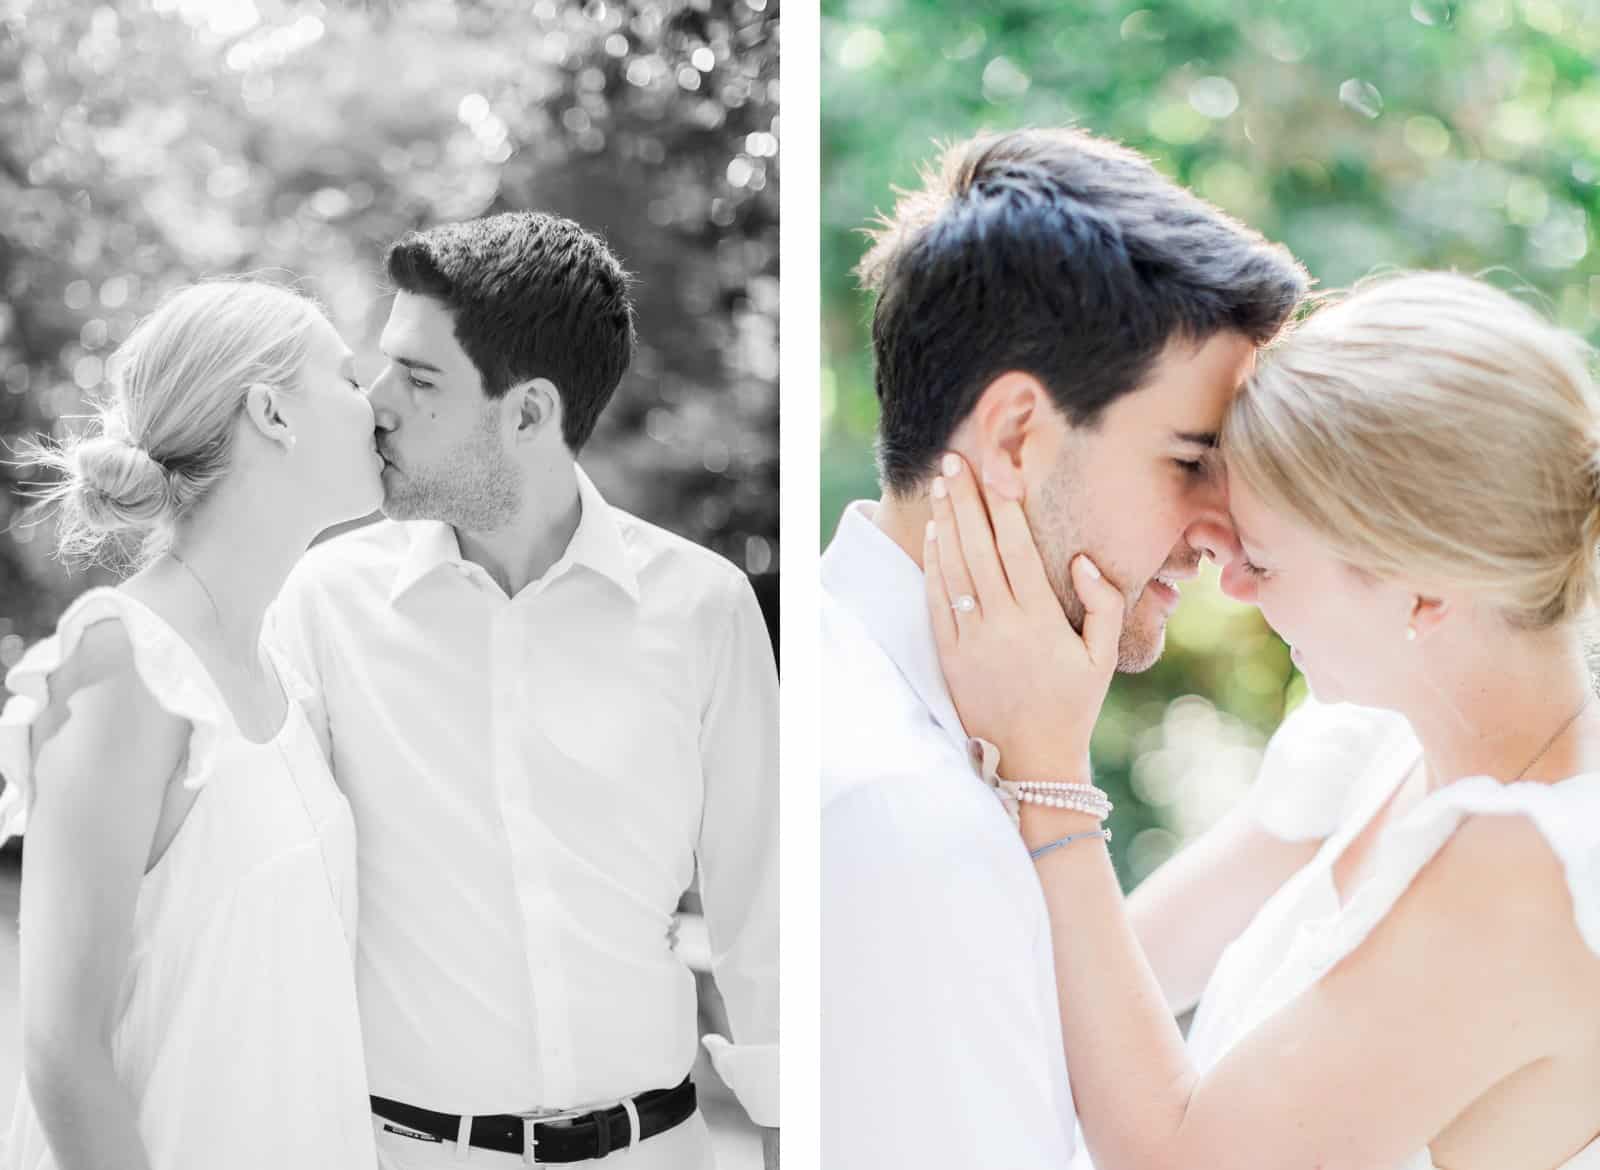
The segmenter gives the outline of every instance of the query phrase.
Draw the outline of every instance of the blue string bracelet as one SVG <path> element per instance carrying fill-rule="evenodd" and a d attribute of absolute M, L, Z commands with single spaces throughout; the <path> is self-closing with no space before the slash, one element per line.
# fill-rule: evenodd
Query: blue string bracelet
<path fill-rule="evenodd" d="M 1048 843 L 1030 851 L 1030 859 L 1037 860 L 1055 850 L 1071 844 L 1076 841 L 1089 838 L 1099 838 L 1107 842 L 1111 840 L 1112 834 L 1110 829 L 1103 828 L 1097 830 L 1074 833 Z"/>

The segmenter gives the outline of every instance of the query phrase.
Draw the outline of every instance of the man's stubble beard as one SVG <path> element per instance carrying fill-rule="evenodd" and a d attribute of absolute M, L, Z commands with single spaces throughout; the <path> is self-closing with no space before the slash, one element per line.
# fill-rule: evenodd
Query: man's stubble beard
<path fill-rule="evenodd" d="M 1072 627 L 1081 634 L 1086 610 L 1069 577 L 1070 558 L 1089 549 L 1083 519 L 1089 505 L 1073 459 L 1069 453 L 1061 458 L 1045 482 L 1036 507 L 1027 508 L 1028 518 L 1048 579 Z M 1159 659 L 1164 643 L 1164 621 L 1150 630 L 1136 624 L 1138 604 L 1145 594 L 1142 588 L 1137 596 L 1129 599 L 1124 589 L 1125 611 L 1119 640 L 1117 670 L 1123 673 L 1138 673 L 1150 668 Z M 1116 578 L 1116 567 L 1097 563 L 1105 575 L 1122 589 Z"/>
<path fill-rule="evenodd" d="M 408 466 L 396 472 L 400 482 L 386 489 L 382 509 L 384 515 L 393 520 L 427 519 L 443 522 L 463 531 L 482 532 L 496 531 L 511 522 L 520 510 L 524 471 L 504 452 L 497 431 L 497 409 L 490 403 L 472 432 L 430 467 Z"/>

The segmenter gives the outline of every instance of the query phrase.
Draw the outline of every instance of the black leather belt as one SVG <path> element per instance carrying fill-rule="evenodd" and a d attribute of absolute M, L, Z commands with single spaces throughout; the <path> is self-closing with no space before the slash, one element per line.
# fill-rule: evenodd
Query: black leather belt
<path fill-rule="evenodd" d="M 687 1078 L 676 1088 L 644 1092 L 632 1099 L 639 1123 L 639 1134 L 632 1135 L 627 1109 L 620 1105 L 590 1112 L 525 1117 L 514 1115 L 474 1116 L 471 1121 L 470 1146 L 521 1155 L 527 1163 L 571 1163 L 600 1158 L 679 1125 L 695 1112 L 697 1101 L 694 1084 Z M 451 1142 L 458 1140 L 461 1116 L 441 1113 L 372 1095 L 371 1109 L 397 1132 L 411 1131 L 420 1138 Z"/>

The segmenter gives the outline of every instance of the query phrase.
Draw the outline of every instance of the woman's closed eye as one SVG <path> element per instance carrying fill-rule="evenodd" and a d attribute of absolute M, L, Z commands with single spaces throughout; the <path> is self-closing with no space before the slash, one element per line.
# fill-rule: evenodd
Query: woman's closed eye
<path fill-rule="evenodd" d="M 1244 555 L 1241 559 L 1241 567 L 1247 576 L 1259 580 L 1267 577 L 1272 573 L 1270 569 L 1256 564 Z"/>

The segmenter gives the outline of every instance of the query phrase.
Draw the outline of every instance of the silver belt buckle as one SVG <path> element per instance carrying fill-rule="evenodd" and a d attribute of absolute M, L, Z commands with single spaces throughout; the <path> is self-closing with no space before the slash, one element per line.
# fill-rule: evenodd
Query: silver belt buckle
<path fill-rule="evenodd" d="M 563 1111 L 521 1115 L 523 1120 L 524 1145 L 523 1158 L 524 1164 L 531 1166 L 538 1164 L 536 1128 L 537 1125 L 583 1118 L 597 1111 L 592 1108 L 576 1108 Z"/>

